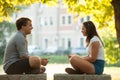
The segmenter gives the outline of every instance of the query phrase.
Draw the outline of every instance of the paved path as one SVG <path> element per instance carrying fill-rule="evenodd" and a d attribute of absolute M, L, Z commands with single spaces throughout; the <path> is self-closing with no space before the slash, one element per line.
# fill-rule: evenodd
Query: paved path
<path fill-rule="evenodd" d="M 56 73 L 65 73 L 65 69 L 66 67 L 70 67 L 70 65 L 68 64 L 49 64 L 45 67 L 48 67 L 46 69 L 47 77 L 49 80 L 53 80 L 53 75 Z"/>

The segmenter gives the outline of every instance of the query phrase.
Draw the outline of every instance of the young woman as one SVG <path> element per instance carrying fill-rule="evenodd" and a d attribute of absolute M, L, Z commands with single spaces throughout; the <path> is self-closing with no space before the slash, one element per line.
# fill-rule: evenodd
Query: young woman
<path fill-rule="evenodd" d="M 82 57 L 78 55 L 73 54 L 75 55 L 70 54 L 72 55 L 68 55 L 69 60 L 71 64 L 72 68 L 66 68 L 65 71 L 69 74 L 84 74 L 82 73 L 91 74 L 102 74 L 104 70 L 104 62 L 105 64 L 104 57 L 104 48 L 103 43 L 98 34 L 96 30 L 96 28 L 94 24 L 92 23 L 94 22 L 89 21 L 85 22 L 84 22 L 82 27 L 82 31 L 81 31 L 84 36 L 86 36 L 86 45 L 88 53 L 89 54 L 85 57 Z"/>

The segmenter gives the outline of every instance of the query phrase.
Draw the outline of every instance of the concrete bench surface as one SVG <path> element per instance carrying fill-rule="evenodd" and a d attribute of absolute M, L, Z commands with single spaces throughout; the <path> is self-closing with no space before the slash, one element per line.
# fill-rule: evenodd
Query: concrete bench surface
<path fill-rule="evenodd" d="M 13 75 L 0 75 L 0 80 L 47 80 L 46 74 L 45 73 L 43 74 L 29 74 L 17 75 L 19 74 Z"/>
<path fill-rule="evenodd" d="M 82 74 L 83 75 L 79 74 L 54 74 L 54 80 L 111 80 L 111 76 L 106 74 L 98 75 L 94 75 Z"/>

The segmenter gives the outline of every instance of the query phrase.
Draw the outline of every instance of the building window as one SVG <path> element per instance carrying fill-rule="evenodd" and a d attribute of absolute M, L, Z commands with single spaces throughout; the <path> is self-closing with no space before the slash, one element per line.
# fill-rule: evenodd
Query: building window
<path fill-rule="evenodd" d="M 44 19 L 44 25 L 48 25 L 46 16 Z"/>
<path fill-rule="evenodd" d="M 48 46 L 48 39 L 43 40 L 45 41 L 45 48 L 49 47 Z"/>
<path fill-rule="evenodd" d="M 68 48 L 71 48 L 71 41 L 72 40 L 68 39 Z"/>
<path fill-rule="evenodd" d="M 53 20 L 51 16 L 50 19 L 50 25 L 53 25 Z"/>
<path fill-rule="evenodd" d="M 65 40 L 66 39 L 62 38 L 62 48 L 65 48 Z"/>
<path fill-rule="evenodd" d="M 80 38 L 80 47 L 82 47 L 83 49 L 84 45 L 84 39 L 82 38 Z"/>
<path fill-rule="evenodd" d="M 65 16 L 62 16 L 62 24 L 65 24 Z"/>
<path fill-rule="evenodd" d="M 90 20 L 90 16 L 88 16 L 86 17 L 87 21 Z"/>
<path fill-rule="evenodd" d="M 71 16 L 68 16 L 68 24 L 71 24 Z"/>
<path fill-rule="evenodd" d="M 84 20 L 84 18 L 80 18 L 80 22 L 81 24 Z"/>

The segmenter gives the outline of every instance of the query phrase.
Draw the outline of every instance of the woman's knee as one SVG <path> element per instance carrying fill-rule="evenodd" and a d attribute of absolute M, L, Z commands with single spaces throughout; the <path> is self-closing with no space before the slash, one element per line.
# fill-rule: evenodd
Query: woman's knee
<path fill-rule="evenodd" d="M 29 59 L 30 66 L 33 68 L 37 68 L 40 67 L 40 58 L 36 56 L 31 56 Z"/>
<path fill-rule="evenodd" d="M 77 58 L 81 58 L 77 55 L 73 55 L 72 57 L 71 55 L 70 62 L 75 62 L 79 59 Z"/>

